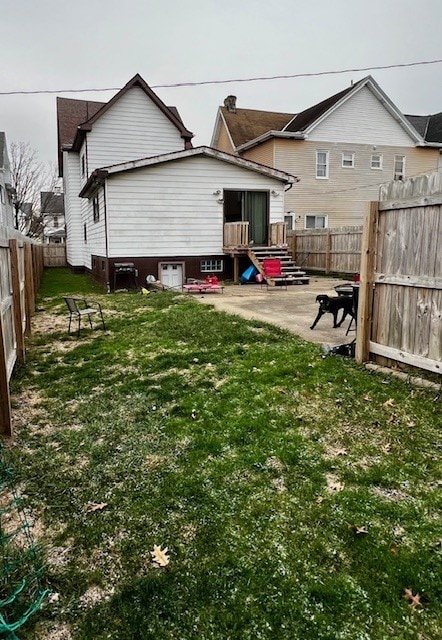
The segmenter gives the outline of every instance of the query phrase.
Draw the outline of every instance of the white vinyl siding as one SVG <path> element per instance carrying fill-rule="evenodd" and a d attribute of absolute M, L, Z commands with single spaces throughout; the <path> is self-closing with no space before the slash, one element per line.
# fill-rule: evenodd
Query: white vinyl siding
<path fill-rule="evenodd" d="M 83 204 L 82 209 L 83 225 L 86 225 L 87 235 L 87 242 L 83 244 L 83 252 L 84 266 L 90 269 L 92 266 L 91 255 L 105 256 L 106 251 L 105 240 L 105 217 L 104 213 L 105 209 L 105 190 L 100 188 L 94 198 L 89 199 L 82 199 Z M 94 199 L 96 199 L 100 214 L 98 220 L 94 222 Z"/>
<path fill-rule="evenodd" d="M 324 141 L 348 143 L 375 144 L 380 140 L 383 145 L 402 146 L 414 146 L 415 142 L 398 122 L 386 109 L 368 87 L 364 87 L 325 118 L 308 133 L 309 140 L 316 141 Z"/>
<path fill-rule="evenodd" d="M 94 123 L 91 132 L 87 133 L 87 166 L 89 175 L 94 169 L 136 159 L 153 156 L 184 149 L 184 141 L 179 131 L 167 117 L 139 87 L 134 87 L 125 94 Z"/>
<path fill-rule="evenodd" d="M 316 179 L 329 179 L 329 151 L 325 150 L 316 150 Z"/>
<path fill-rule="evenodd" d="M 79 154 L 71 152 L 63 152 L 63 169 L 64 175 L 63 179 L 65 199 L 65 216 L 67 241 L 66 246 L 68 264 L 73 267 L 78 266 L 83 266 L 83 224 L 81 212 L 82 212 L 82 201 L 78 196 L 80 189 L 80 169 Z"/>
<path fill-rule="evenodd" d="M 107 183 L 108 219 L 110 239 L 110 257 L 176 256 L 222 255 L 223 241 L 223 204 L 216 193 L 225 189 L 244 190 L 276 191 L 278 196 L 269 198 L 270 222 L 282 222 L 284 218 L 284 186 L 281 182 L 254 172 L 208 157 L 192 157 L 182 160 L 144 169 L 126 172 L 109 177 Z"/>

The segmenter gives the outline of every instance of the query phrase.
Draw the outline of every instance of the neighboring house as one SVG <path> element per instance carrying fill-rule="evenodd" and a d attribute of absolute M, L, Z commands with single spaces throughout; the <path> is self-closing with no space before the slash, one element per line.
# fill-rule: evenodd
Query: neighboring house
<path fill-rule="evenodd" d="M 301 180 L 295 192 L 288 192 L 286 199 L 286 221 L 290 228 L 320 228 L 362 224 L 368 202 L 378 199 L 380 184 L 385 182 L 439 169 L 441 165 L 442 133 L 442 113 L 431 116 L 404 116 L 373 79 L 369 76 L 308 109 L 297 114 L 278 113 L 236 108 L 236 96 L 229 96 L 218 110 L 211 146 L 294 174 Z"/>
<path fill-rule="evenodd" d="M 43 242 L 46 244 L 64 244 L 66 235 L 65 225 L 64 202 L 64 195 L 59 191 L 53 191 L 49 192 L 40 192 L 40 209 L 42 217 L 43 231 Z"/>
<path fill-rule="evenodd" d="M 6 140 L 6 136 L 4 132 L 0 132 L 0 225 L 11 227 L 14 227 L 14 218 L 13 199 L 15 191 L 12 185 L 10 166 Z"/>
<path fill-rule="evenodd" d="M 95 279 L 112 289 L 116 263 L 133 263 L 138 272 L 139 284 L 150 274 L 171 286 L 180 286 L 187 277 L 200 278 L 212 272 L 226 278 L 232 275 L 232 254 L 227 252 L 223 236 L 225 223 L 248 223 L 249 234 L 243 242 L 268 243 L 269 225 L 284 223 L 284 192 L 297 180 L 287 173 L 206 147 L 191 148 L 192 134 L 185 127 L 176 109 L 165 105 L 140 76 L 136 76 L 106 104 L 57 98 L 60 173 L 64 182 L 68 264 L 74 269 L 90 271 Z"/>

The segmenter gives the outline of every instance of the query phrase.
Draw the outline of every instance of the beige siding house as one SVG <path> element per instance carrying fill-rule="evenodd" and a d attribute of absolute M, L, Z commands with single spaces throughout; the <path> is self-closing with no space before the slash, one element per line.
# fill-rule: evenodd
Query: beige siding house
<path fill-rule="evenodd" d="M 393 179 L 399 179 L 439 169 L 442 146 L 442 113 L 431 116 L 404 116 L 370 76 L 298 114 L 275 113 L 236 108 L 234 97 L 230 96 L 218 112 L 211 145 L 216 148 L 221 143 L 224 149 L 230 144 L 229 152 L 294 174 L 301 180 L 295 189 L 286 193 L 286 221 L 293 229 L 336 227 L 362 224 L 368 202 L 378 199 L 380 185 Z"/>

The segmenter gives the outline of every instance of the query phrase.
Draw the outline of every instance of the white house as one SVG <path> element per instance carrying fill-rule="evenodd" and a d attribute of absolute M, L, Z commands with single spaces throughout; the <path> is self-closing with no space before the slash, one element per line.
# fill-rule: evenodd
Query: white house
<path fill-rule="evenodd" d="M 53 191 L 40 193 L 40 209 L 42 217 L 43 231 L 43 240 L 45 244 L 64 244 L 66 233 L 65 226 L 64 203 L 64 194 L 57 190 Z"/>
<path fill-rule="evenodd" d="M 207 147 L 191 148 L 192 135 L 184 126 L 176 109 L 165 105 L 137 74 L 111 101 L 105 104 L 63 99 L 57 99 L 60 170 L 64 182 L 68 264 L 73 268 L 86 270 L 111 290 L 115 281 L 115 263 L 132 263 L 137 270 L 140 283 L 150 274 L 167 284 L 178 287 L 187 277 L 200 278 L 208 273 L 217 273 L 222 278 L 231 277 L 233 261 L 224 241 L 225 224 L 245 223 L 248 228 L 247 243 L 268 244 L 272 225 L 283 224 L 285 192 L 297 181 L 289 173 Z"/>
<path fill-rule="evenodd" d="M 10 166 L 5 133 L 0 131 L 0 225 L 10 227 L 14 227 L 14 213 L 12 201 L 15 192 L 12 185 Z"/>
<path fill-rule="evenodd" d="M 236 96 L 228 96 L 217 114 L 211 146 L 288 172 L 301 178 L 299 186 L 287 195 L 285 213 L 288 224 L 293 228 L 320 228 L 362 224 L 369 201 L 378 200 L 380 184 L 422 173 L 436 170 L 441 167 L 442 131 L 442 114 L 427 116 L 405 116 L 385 93 L 372 77 L 368 76 L 330 97 L 299 113 L 280 113 L 236 108 Z"/>

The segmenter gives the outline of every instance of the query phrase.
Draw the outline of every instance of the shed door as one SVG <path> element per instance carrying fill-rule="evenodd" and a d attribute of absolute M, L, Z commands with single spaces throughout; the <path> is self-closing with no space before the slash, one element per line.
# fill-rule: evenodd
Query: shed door
<path fill-rule="evenodd" d="M 180 288 L 183 283 L 183 269 L 182 264 L 176 263 L 171 263 L 167 264 L 163 263 L 160 269 L 160 279 L 161 283 L 168 287 Z"/>

